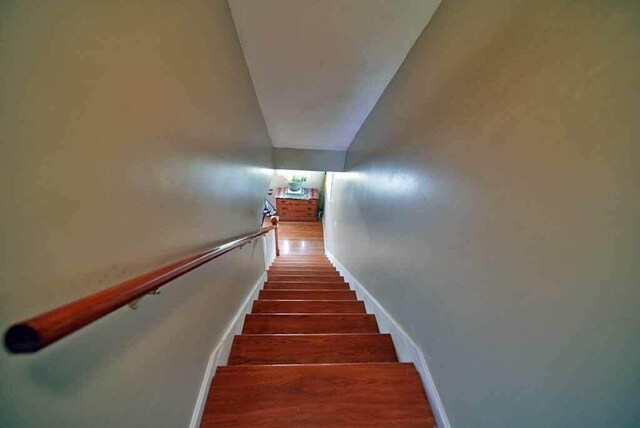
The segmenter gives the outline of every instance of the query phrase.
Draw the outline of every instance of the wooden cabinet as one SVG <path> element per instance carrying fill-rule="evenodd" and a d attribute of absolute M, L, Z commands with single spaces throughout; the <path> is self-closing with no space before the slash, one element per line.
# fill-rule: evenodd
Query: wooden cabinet
<path fill-rule="evenodd" d="M 277 214 L 282 221 L 317 221 L 319 193 L 318 189 L 306 189 L 305 197 L 287 195 L 287 188 L 278 188 L 275 193 Z"/>

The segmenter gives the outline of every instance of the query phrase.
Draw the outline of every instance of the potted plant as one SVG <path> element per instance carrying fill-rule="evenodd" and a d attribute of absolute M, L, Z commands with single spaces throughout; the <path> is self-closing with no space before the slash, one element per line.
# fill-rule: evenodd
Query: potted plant
<path fill-rule="evenodd" d="M 307 178 L 303 176 L 298 176 L 294 175 L 288 181 L 288 187 L 290 191 L 295 192 L 299 191 L 301 188 L 303 183 L 306 182 Z"/>

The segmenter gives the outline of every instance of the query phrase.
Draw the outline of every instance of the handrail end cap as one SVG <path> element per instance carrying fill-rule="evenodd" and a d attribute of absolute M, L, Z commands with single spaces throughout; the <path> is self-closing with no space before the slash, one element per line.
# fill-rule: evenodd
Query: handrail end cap
<path fill-rule="evenodd" d="M 38 333 L 35 329 L 26 324 L 17 324 L 12 326 L 5 332 L 4 341 L 5 346 L 8 351 L 15 354 L 24 353 L 30 353 L 38 351 L 42 347 L 40 335 Z"/>

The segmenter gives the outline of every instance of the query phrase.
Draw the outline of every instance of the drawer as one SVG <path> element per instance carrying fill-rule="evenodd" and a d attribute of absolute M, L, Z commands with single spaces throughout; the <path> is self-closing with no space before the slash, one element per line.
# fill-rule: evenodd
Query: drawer
<path fill-rule="evenodd" d="M 306 200 L 284 199 L 277 199 L 277 204 L 281 204 L 284 206 L 296 206 L 294 205 L 303 206 L 313 206 L 317 205 L 317 201 L 316 199 L 310 200 Z"/>
<path fill-rule="evenodd" d="M 317 217 L 316 215 L 312 215 L 301 213 L 291 213 L 289 214 L 282 214 L 279 216 L 281 221 L 317 221 Z"/>
<path fill-rule="evenodd" d="M 279 209 L 277 209 L 278 212 L 282 214 L 295 213 L 304 213 L 315 214 L 316 210 L 317 209 L 313 206 L 284 206 Z"/>

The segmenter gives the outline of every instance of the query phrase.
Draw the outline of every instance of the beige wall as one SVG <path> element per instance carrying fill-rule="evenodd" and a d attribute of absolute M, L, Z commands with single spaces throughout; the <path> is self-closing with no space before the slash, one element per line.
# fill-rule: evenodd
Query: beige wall
<path fill-rule="evenodd" d="M 287 187 L 288 185 L 287 174 L 300 175 L 307 177 L 307 181 L 302 185 L 305 187 L 315 189 L 322 190 L 324 183 L 325 172 L 290 170 L 275 170 L 269 187 L 274 189 L 281 187 Z"/>
<path fill-rule="evenodd" d="M 525 427 L 636 426 L 640 418 L 640 340 L 640 272 L 639 253 L 640 223 L 640 120 L 640 4 L 636 1 L 557 1 L 458 0 L 444 1 L 354 141 L 347 155 L 346 172 L 334 174 L 327 230 L 333 253 L 381 302 L 423 349 L 453 427 Z"/>
<path fill-rule="evenodd" d="M 226 1 L 85 2 L 80 0 L 60 2 L 3 1 L 0 9 L 0 130 L 2 138 L 0 181 L 3 202 L 0 206 L 2 244 L 0 294 L 0 327 L 4 330 L 9 324 L 237 235 L 256 230 L 262 201 L 271 177 L 271 146 Z M 146 298 L 137 310 L 123 309 L 33 356 L 10 356 L 0 350 L 0 427 L 183 427 L 188 424 L 210 352 L 264 267 L 261 243 L 230 254 L 168 285 L 159 296 Z"/>
<path fill-rule="evenodd" d="M 316 171 L 343 171 L 346 153 L 346 151 L 328 150 L 315 150 L 301 149 L 279 148 L 273 148 L 273 160 L 274 168 L 283 169 L 305 170 Z"/>

